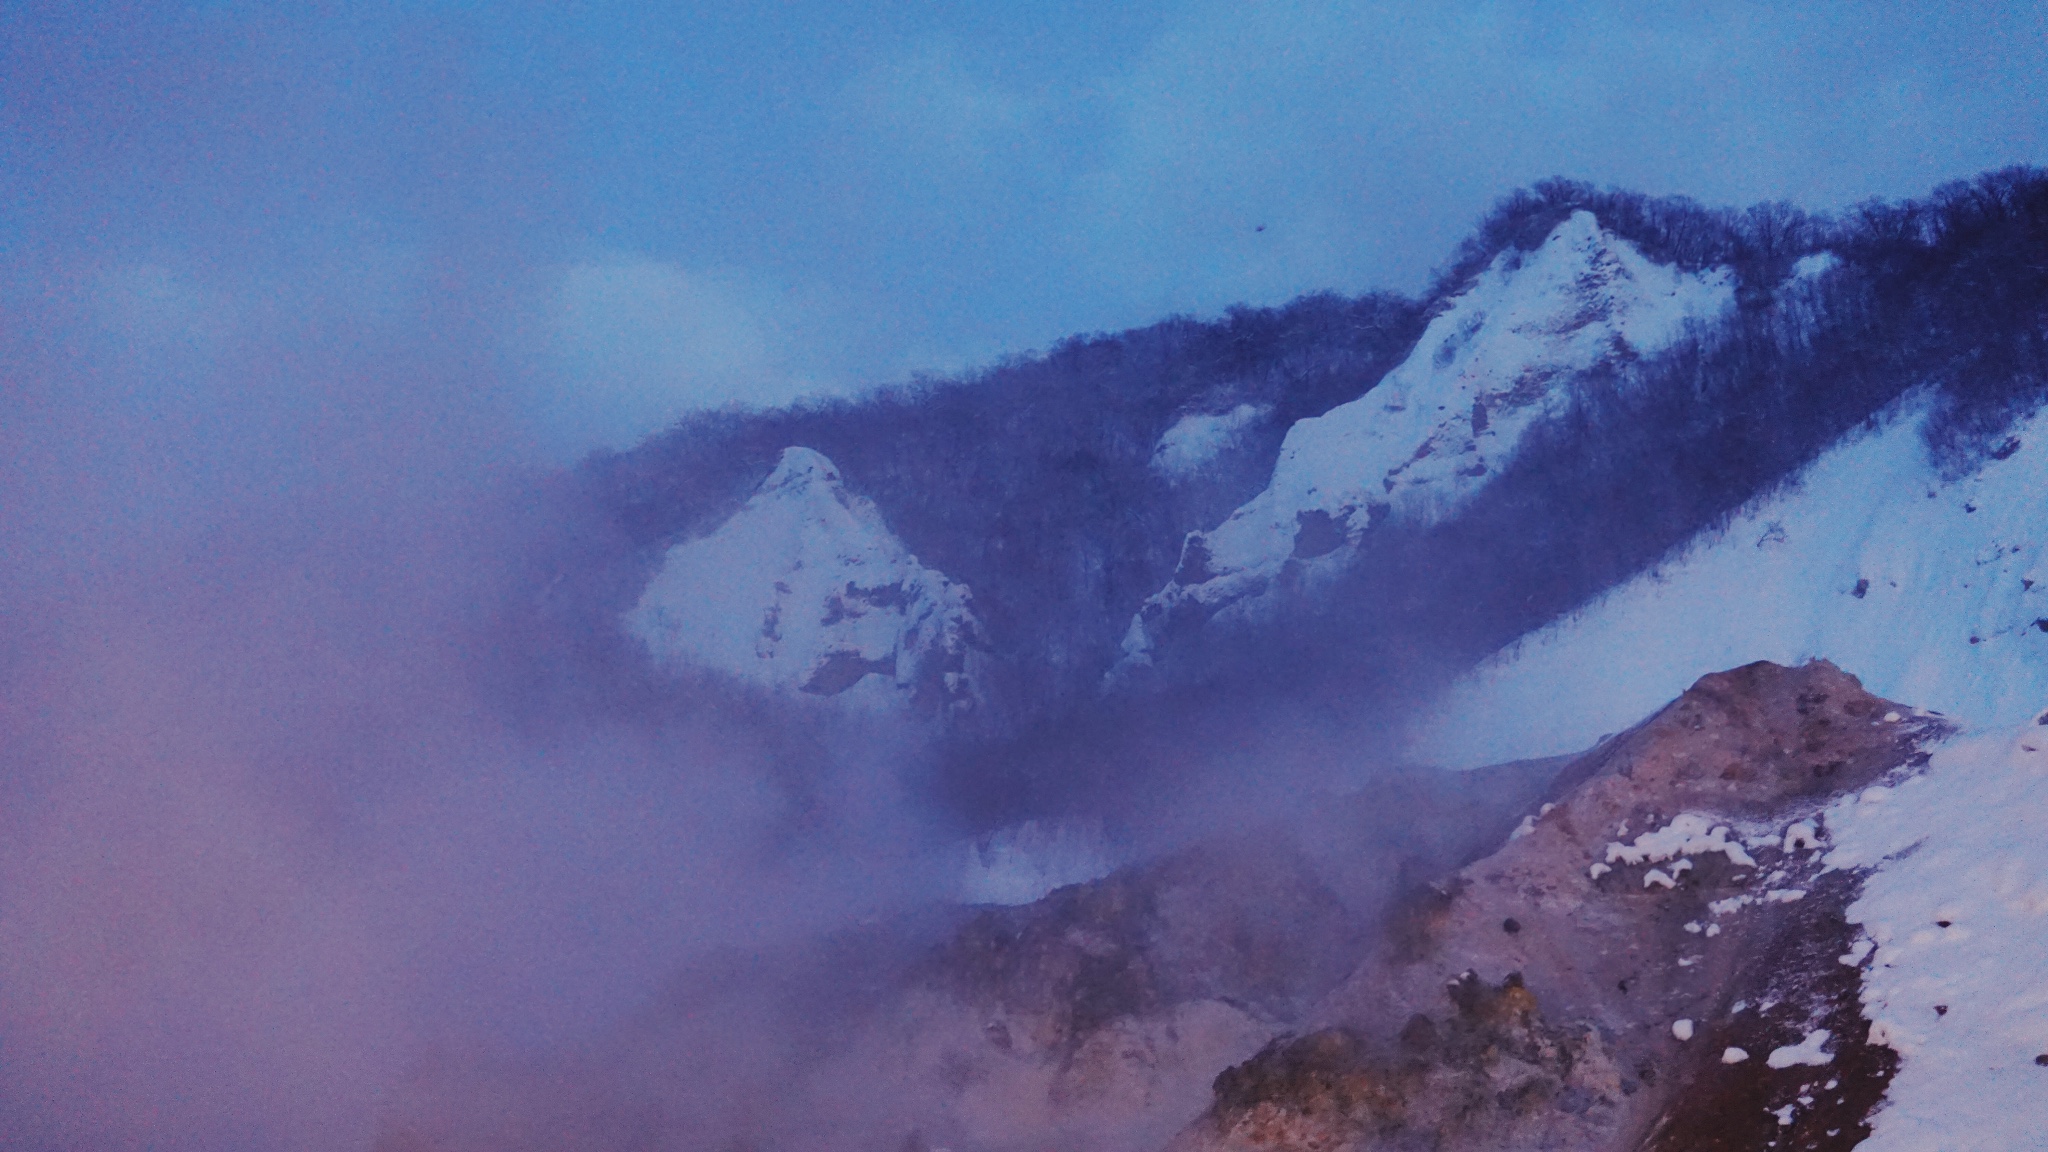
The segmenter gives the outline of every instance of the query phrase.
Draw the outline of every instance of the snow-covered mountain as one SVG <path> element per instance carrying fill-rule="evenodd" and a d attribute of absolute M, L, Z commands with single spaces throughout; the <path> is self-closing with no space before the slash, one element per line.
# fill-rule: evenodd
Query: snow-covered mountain
<path fill-rule="evenodd" d="M 1835 447 L 1784 490 L 1761 500 L 1675 558 L 1505 650 L 1462 680 L 1418 733 L 1415 752 L 1426 761 L 1463 767 L 1584 748 L 1685 686 L 1702 669 L 1766 659 L 1788 664 L 1821 655 L 1856 673 L 1880 694 L 1919 702 L 1977 726 L 2021 723 L 2048 704 L 2048 412 L 2024 420 L 1966 477 L 1944 478 L 1925 448 L 1926 400 L 1916 397 L 1879 426 Z"/>
<path fill-rule="evenodd" d="M 909 708 L 928 714 L 973 708 L 984 644 L 968 588 L 921 564 L 890 530 L 871 501 L 849 491 L 833 463 L 811 448 L 790 447 L 742 508 L 714 531 L 671 547 L 626 623 L 661 665 L 717 670 L 773 689 L 841 699 L 862 708 Z"/>
<path fill-rule="evenodd" d="M 1711 323 L 1729 309 L 1736 279 L 1726 268 L 1692 272 L 1654 262 L 1581 209 L 1559 223 L 1533 252 L 1504 249 L 1430 323 L 1407 359 L 1366 395 L 1291 426 L 1267 488 L 1212 530 L 1188 535 L 1172 582 L 1145 602 L 1127 630 L 1123 667 L 1148 664 L 1164 634 L 1223 614 L 1251 620 L 1272 607 L 1280 588 L 1314 583 L 1344 568 L 1370 527 L 1383 521 L 1433 522 L 1452 513 L 1490 481 L 1536 421 L 1559 413 L 1584 375 L 1665 349 L 1695 324 Z"/>

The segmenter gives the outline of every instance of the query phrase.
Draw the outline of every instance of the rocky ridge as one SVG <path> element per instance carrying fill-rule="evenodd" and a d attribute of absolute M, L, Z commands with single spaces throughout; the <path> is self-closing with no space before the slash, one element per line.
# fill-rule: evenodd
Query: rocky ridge
<path fill-rule="evenodd" d="M 848 490 L 837 468 L 818 451 L 791 446 L 742 507 L 714 531 L 671 546 L 625 623 L 664 668 L 712 670 L 781 692 L 838 700 L 857 708 L 947 716 L 971 711 L 978 705 L 986 645 L 969 589 L 921 563 L 891 531 L 872 502 Z"/>
<path fill-rule="evenodd" d="M 1794 670 L 1762 663 L 1706 677 L 1650 720 L 1584 756 L 1560 780 L 1571 784 L 1493 855 L 1420 892 L 1369 958 L 1316 1009 L 1302 1035 L 1281 1038 L 1218 1080 L 1210 1111 L 1177 1139 L 1175 1149 L 1319 1148 L 1846 1149 L 1861 1140 L 1896 1058 L 1868 1042 L 1848 908 L 1860 880 L 1820 863 L 1827 832 L 1821 814 L 1831 799 L 1927 762 L 1921 746 L 1948 732 L 1941 719 L 1874 697 L 1834 666 L 1818 661 Z"/>
<path fill-rule="evenodd" d="M 1129 626 L 1116 679 L 1152 663 L 1160 642 L 1219 616 L 1248 621 L 1273 609 L 1287 588 L 1312 586 L 1342 570 L 1371 527 L 1388 520 L 1426 524 L 1447 517 L 1496 474 L 1534 423 L 1561 412 L 1579 379 L 1667 348 L 1693 325 L 1714 322 L 1733 304 L 1734 277 L 1726 268 L 1692 273 L 1651 261 L 1582 209 L 1558 224 L 1535 252 L 1503 251 L 1433 318 L 1408 357 L 1365 395 L 1290 428 L 1267 487 L 1216 528 L 1188 535 L 1172 582 L 1148 599 Z"/>

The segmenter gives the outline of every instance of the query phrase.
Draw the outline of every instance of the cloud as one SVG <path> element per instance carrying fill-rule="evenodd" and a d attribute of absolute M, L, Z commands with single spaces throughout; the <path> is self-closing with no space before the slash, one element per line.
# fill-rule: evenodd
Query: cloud
<path fill-rule="evenodd" d="M 553 352 L 560 373 L 539 415 L 551 438 L 580 448 L 598 445 L 622 448 L 692 410 L 738 401 L 759 404 L 783 402 L 815 389 L 790 371 L 782 327 L 736 282 L 640 256 L 613 256 L 570 266 L 562 272 L 552 303 Z"/>
<path fill-rule="evenodd" d="M 1039 102 L 967 67 L 948 45 L 927 42 L 883 60 L 854 78 L 844 98 L 847 112 L 868 145 L 885 149 L 894 163 L 910 163 L 922 178 L 934 176 L 933 165 L 951 177 L 987 174 L 989 169 L 1028 159 L 1036 147 L 1043 111 Z"/>

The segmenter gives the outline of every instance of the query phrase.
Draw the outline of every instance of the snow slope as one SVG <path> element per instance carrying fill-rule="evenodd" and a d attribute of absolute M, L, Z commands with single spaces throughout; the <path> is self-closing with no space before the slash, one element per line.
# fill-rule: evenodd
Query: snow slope
<path fill-rule="evenodd" d="M 1674 561 L 1615 589 L 1582 612 L 1528 636 L 1466 677 L 1415 734 L 1414 755 L 1425 762 L 1461 767 L 1574 751 L 1624 727 L 1682 691 L 1703 670 L 1766 660 L 1790 665 L 1821 656 L 1859 677 L 1875 693 L 1941 711 L 1977 726 L 2017 723 L 2048 703 L 2048 488 L 2048 413 L 2036 414 L 1972 476 L 1944 482 L 1927 459 L 1919 429 L 1924 418 L 1916 400 L 1874 433 L 1840 444 L 1811 466 L 1795 487 L 1764 500 Z"/>
<path fill-rule="evenodd" d="M 1245 403 L 1223 413 L 1192 413 L 1181 417 L 1159 438 L 1149 463 L 1154 471 L 1171 480 L 1183 480 L 1197 474 L 1231 445 L 1244 430 L 1268 414 L 1270 407 Z"/>
<path fill-rule="evenodd" d="M 1693 274 L 1652 262 L 1580 210 L 1560 224 L 1534 252 L 1504 251 L 1430 323 L 1411 355 L 1367 395 L 1290 428 L 1268 487 L 1212 531 L 1190 534 L 1175 579 L 1140 609 L 1125 640 L 1126 663 L 1146 664 L 1164 630 L 1230 609 L 1247 614 L 1270 592 L 1291 563 L 1310 579 L 1340 567 L 1368 527 L 1384 518 L 1430 521 L 1448 515 L 1488 481 L 1534 422 L 1559 410 L 1581 375 L 1601 365 L 1664 349 L 1694 322 L 1715 319 L 1733 302 L 1733 276 L 1724 269 Z"/>
<path fill-rule="evenodd" d="M 2031 722 L 1938 748 L 1925 772 L 1893 788 L 1873 788 L 1829 808 L 1824 821 L 1834 845 L 1825 860 L 1830 867 L 1873 869 L 1848 917 L 1868 934 L 1842 961 L 1864 965 L 1863 1000 L 1874 1038 L 1898 1051 L 1902 1061 L 1863 1152 L 1991 1152 L 2048 1146 L 2048 898 L 2048 726 Z"/>
<path fill-rule="evenodd" d="M 983 647 L 968 588 L 921 564 L 890 531 L 871 502 L 848 491 L 832 462 L 813 450 L 792 446 L 740 510 L 714 532 L 673 546 L 625 622 L 660 664 L 716 669 L 777 690 L 838 697 L 858 707 L 914 706 L 928 712 L 971 707 L 976 698 L 975 671 Z"/>

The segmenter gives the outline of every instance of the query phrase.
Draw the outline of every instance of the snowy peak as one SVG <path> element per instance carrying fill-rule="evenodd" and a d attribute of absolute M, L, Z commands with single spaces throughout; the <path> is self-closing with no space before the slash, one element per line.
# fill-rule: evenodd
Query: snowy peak
<path fill-rule="evenodd" d="M 809 492 L 818 490 L 837 502 L 844 502 L 843 481 L 835 465 L 821 453 L 802 447 L 790 447 L 783 451 L 776 467 L 762 483 L 758 491 L 763 493 L 787 491 Z"/>
<path fill-rule="evenodd" d="M 860 708 L 908 708 L 930 714 L 968 709 L 977 698 L 976 674 L 983 644 L 967 588 L 922 565 L 890 530 L 871 502 L 847 490 L 833 462 L 812 449 L 791 446 L 741 509 L 712 533 L 671 547 L 626 624 L 663 666 L 715 669 L 773 689 L 842 699 Z"/>
<path fill-rule="evenodd" d="M 1451 514 L 1500 471 L 1537 420 L 1560 412 L 1586 373 L 1663 350 L 1693 325 L 1720 318 L 1733 302 L 1734 277 L 1726 268 L 1693 273 L 1651 261 L 1625 241 L 1603 230 L 1590 212 L 1578 211 L 1557 226 L 1534 252 L 1504 251 L 1433 319 L 1409 356 L 1366 395 L 1290 428 L 1268 487 L 1214 530 L 1189 536 L 1175 581 L 1145 604 L 1125 641 L 1127 662 L 1146 663 L 1163 630 L 1233 609 L 1243 615 L 1259 609 L 1283 572 L 1293 565 L 1310 580 L 1341 568 L 1370 527 L 1388 518 L 1428 523 Z"/>

